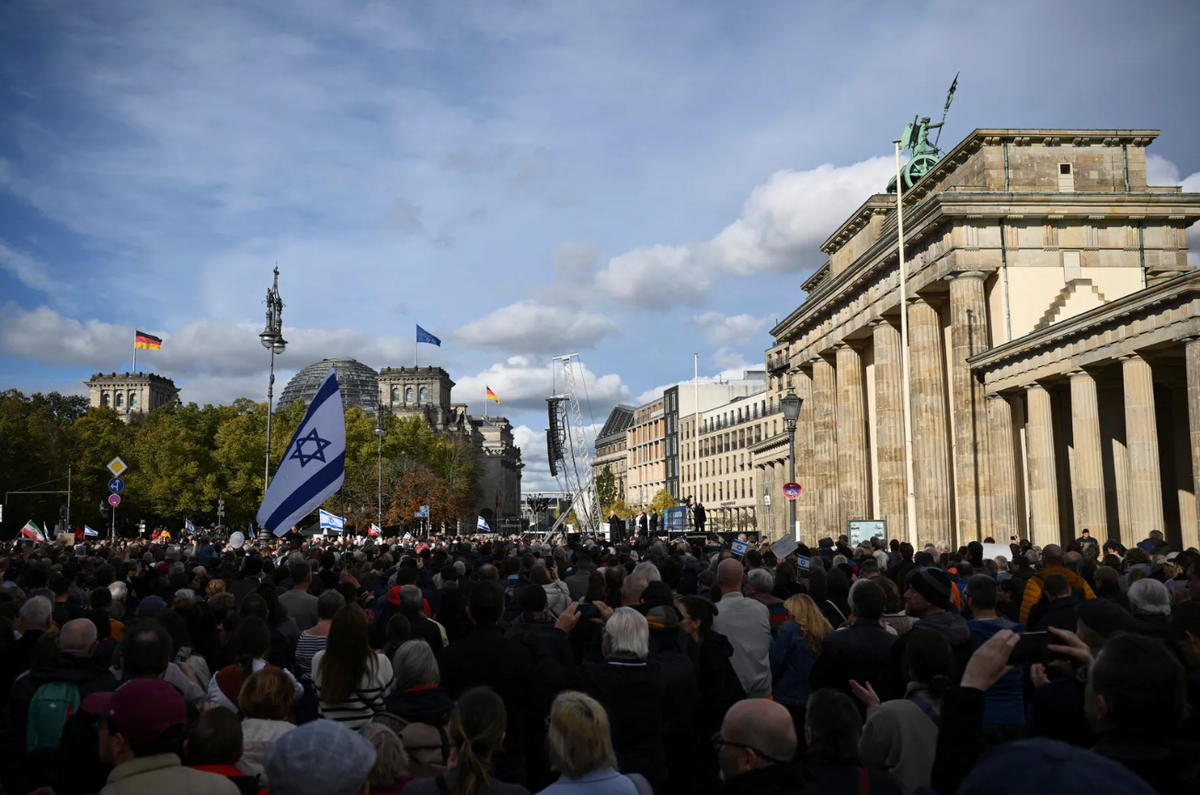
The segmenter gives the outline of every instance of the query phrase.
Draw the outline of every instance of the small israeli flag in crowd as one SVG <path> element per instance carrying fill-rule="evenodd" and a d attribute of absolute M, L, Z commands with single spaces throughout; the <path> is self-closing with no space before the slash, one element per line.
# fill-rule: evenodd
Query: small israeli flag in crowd
<path fill-rule="evenodd" d="M 97 531 L 90 527 L 85 525 L 84 528 L 84 533 L 86 537 L 96 537 L 99 535 Z"/>
<path fill-rule="evenodd" d="M 331 367 L 290 442 L 257 514 L 257 522 L 280 537 L 342 486 L 345 473 L 345 421 L 338 383 L 334 371 Z"/>
<path fill-rule="evenodd" d="M 320 526 L 322 530 L 328 530 L 340 533 L 344 531 L 344 518 L 333 514 L 322 509 L 319 513 L 320 521 Z"/>
<path fill-rule="evenodd" d="M 477 521 L 477 529 L 486 532 L 491 532 L 490 526 L 484 517 L 480 515 Z"/>
<path fill-rule="evenodd" d="M 191 520 L 185 520 L 185 531 L 190 534 L 194 534 L 196 531 L 195 527 Z"/>

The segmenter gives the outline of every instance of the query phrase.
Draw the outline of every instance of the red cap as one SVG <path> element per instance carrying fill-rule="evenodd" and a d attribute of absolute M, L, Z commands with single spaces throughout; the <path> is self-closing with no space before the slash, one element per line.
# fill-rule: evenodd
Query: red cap
<path fill-rule="evenodd" d="M 400 601 L 400 594 L 403 586 L 397 585 L 390 589 L 387 596 L 388 602 L 394 605 L 399 605 Z"/>
<path fill-rule="evenodd" d="M 136 679 L 126 683 L 113 692 L 91 694 L 84 700 L 82 706 L 86 712 L 106 718 L 110 724 L 111 730 L 132 739 L 147 742 L 156 741 L 170 729 L 186 726 L 187 712 L 184 698 L 176 688 L 163 680 L 153 679 Z"/>
<path fill-rule="evenodd" d="M 157 564 L 156 569 L 159 573 L 164 574 L 169 574 L 169 566 L 166 562 L 162 562 Z"/>

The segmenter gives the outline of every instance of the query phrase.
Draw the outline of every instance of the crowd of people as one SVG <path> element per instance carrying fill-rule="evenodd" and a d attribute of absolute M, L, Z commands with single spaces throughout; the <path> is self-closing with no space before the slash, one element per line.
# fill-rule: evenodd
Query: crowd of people
<path fill-rule="evenodd" d="M 1171 549 L 1158 532 L 1131 549 L 1085 536 L 1064 547 L 1017 542 L 991 560 L 976 541 L 962 548 L 826 539 L 777 560 L 766 541 L 737 556 L 717 536 L 665 539 L 648 532 L 625 545 L 592 538 L 446 537 L 403 539 L 284 538 L 266 545 L 233 548 L 219 532 L 160 542 L 89 540 L 81 549 L 43 543 L 10 545 L 0 556 L 0 778 L 4 795 L 188 793 L 495 795 L 778 793 L 991 793 L 1200 792 L 1200 552 Z"/>

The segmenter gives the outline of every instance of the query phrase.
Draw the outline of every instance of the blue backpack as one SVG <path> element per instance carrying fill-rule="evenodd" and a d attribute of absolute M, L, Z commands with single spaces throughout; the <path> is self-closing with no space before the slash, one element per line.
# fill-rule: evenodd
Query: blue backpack
<path fill-rule="evenodd" d="M 79 710 L 82 701 L 80 691 L 76 685 L 70 682 L 58 681 L 45 684 L 38 688 L 30 702 L 26 727 L 26 755 L 30 756 L 36 753 L 58 752 L 63 732 L 68 720 Z"/>

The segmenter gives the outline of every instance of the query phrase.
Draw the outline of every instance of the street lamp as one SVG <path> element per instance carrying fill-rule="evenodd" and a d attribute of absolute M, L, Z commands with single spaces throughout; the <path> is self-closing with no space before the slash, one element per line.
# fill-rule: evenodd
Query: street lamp
<path fill-rule="evenodd" d="M 789 386 L 788 392 L 780 401 L 781 408 L 785 419 L 785 425 L 789 438 L 789 482 L 795 482 L 795 431 L 803 399 L 796 395 L 793 388 Z M 793 535 L 794 540 L 799 541 L 799 535 L 796 524 L 796 500 L 792 498 L 789 502 L 789 510 L 790 530 Z"/>
<path fill-rule="evenodd" d="M 275 356 L 285 351 L 287 343 L 282 334 L 282 310 L 284 305 L 279 295 L 278 286 L 279 271 L 277 266 L 274 270 L 274 284 L 268 291 L 265 301 L 267 306 L 265 327 L 259 336 L 261 344 L 269 351 L 270 355 L 265 463 L 264 496 L 266 493 L 270 478 L 271 448 L 271 420 L 273 405 L 273 389 L 275 378 L 273 369 Z"/>
<path fill-rule="evenodd" d="M 382 443 L 385 433 L 383 425 L 383 407 L 381 403 L 377 410 L 377 423 L 375 431 L 378 441 L 378 495 L 377 512 L 380 531 L 382 529 Z"/>

